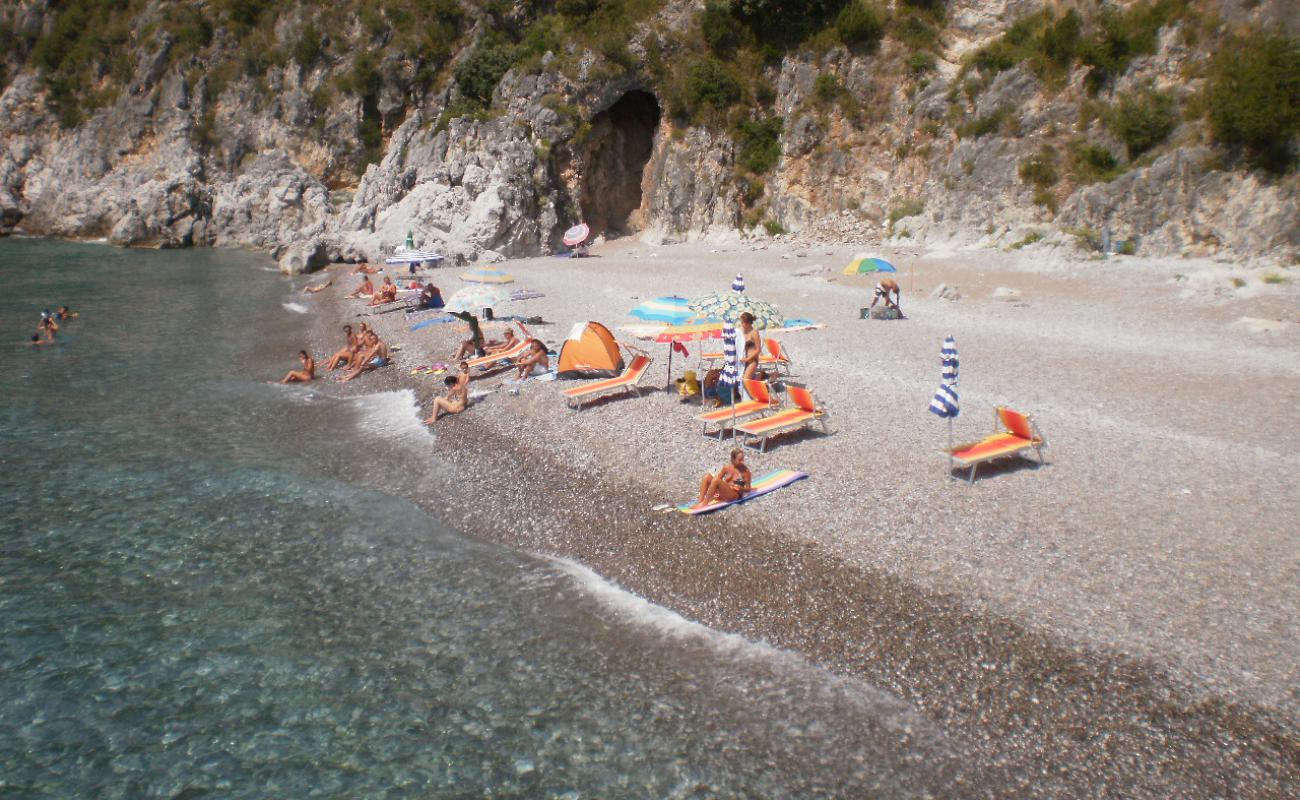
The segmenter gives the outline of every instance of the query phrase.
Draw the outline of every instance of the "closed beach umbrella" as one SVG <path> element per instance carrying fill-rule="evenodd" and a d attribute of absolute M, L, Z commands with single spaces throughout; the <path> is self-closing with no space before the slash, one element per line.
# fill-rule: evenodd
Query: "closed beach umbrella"
<path fill-rule="evenodd" d="M 689 307 L 697 316 L 711 318 L 737 324 L 741 313 L 748 311 L 755 317 L 755 328 L 763 329 L 783 327 L 784 321 L 783 314 L 772 304 L 752 298 L 745 294 L 737 292 L 713 293 L 690 300 Z"/>
<path fill-rule="evenodd" d="M 474 285 L 460 289 L 448 298 L 445 307 L 447 311 L 467 311 L 476 312 L 484 308 L 492 308 L 510 302 L 510 296 L 503 289 L 487 285 Z"/>
<path fill-rule="evenodd" d="M 854 258 L 843 270 L 843 274 L 848 275 L 881 272 L 897 272 L 896 268 L 886 260 L 869 254 L 859 253 Z"/>
<path fill-rule="evenodd" d="M 738 272 L 731 285 L 732 291 L 743 293 L 745 290 L 744 275 Z"/>
<path fill-rule="evenodd" d="M 573 248 L 586 240 L 590 233 L 590 229 L 588 225 L 584 223 L 580 223 L 568 229 L 564 234 L 562 240 L 565 245 Z"/>
<path fill-rule="evenodd" d="M 491 267 L 483 267 L 470 270 L 459 275 L 460 279 L 467 282 L 477 283 L 504 284 L 514 282 L 514 277 L 503 270 Z"/>
<path fill-rule="evenodd" d="M 735 409 L 736 395 L 735 388 L 740 382 L 740 375 L 738 355 L 736 329 L 734 325 L 729 322 L 724 325 L 723 331 L 724 351 L 724 367 L 718 383 L 719 391 L 726 385 L 733 412 L 732 427 L 732 436 L 735 437 Z"/>
<path fill-rule="evenodd" d="M 648 321 L 657 321 L 664 322 L 670 325 L 679 325 L 694 317 L 695 313 L 689 308 L 689 301 L 685 297 L 669 296 L 643 302 L 629 312 L 631 316 Z"/>
<path fill-rule="evenodd" d="M 959 364 L 958 353 L 954 338 L 950 335 L 945 338 L 941 350 L 941 382 L 929 406 L 931 412 L 948 420 L 948 429 L 949 451 L 952 447 L 952 419 L 959 415 L 959 400 L 956 388 Z"/>

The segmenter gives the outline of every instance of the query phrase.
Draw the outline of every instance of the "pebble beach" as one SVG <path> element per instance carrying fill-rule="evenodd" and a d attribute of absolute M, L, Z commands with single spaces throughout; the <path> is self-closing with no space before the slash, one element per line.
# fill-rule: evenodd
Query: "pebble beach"
<path fill-rule="evenodd" d="M 1057 250 L 880 250 L 897 267 L 906 321 L 860 320 L 876 277 L 841 275 L 852 249 L 790 241 L 650 245 L 625 238 L 597 245 L 587 259 L 533 258 L 498 265 L 541 296 L 496 310 L 545 320 L 529 330 L 557 350 L 573 323 L 593 319 L 654 358 L 640 397 L 615 398 L 570 411 L 559 389 L 577 383 L 528 381 L 513 395 L 502 371 L 474 377 L 470 409 L 434 424 L 432 446 L 460 472 L 462 492 L 410 499 L 435 506 L 470 533 L 534 553 L 572 559 L 627 589 L 707 625 L 799 652 L 829 669 L 863 678 L 904 698 L 1004 769 L 1010 793 L 1026 796 L 1288 796 L 1300 765 L 1300 630 L 1299 456 L 1300 294 L 1295 284 L 1216 262 L 1115 257 L 1102 261 Z M 654 509 L 693 500 L 701 475 L 722 466 L 733 443 L 701 436 L 698 404 L 682 402 L 669 382 L 697 364 L 698 342 L 667 371 L 668 346 L 634 338 L 628 310 L 646 299 L 722 291 L 742 272 L 750 294 L 821 327 L 780 336 L 793 362 L 791 380 L 808 386 L 829 411 L 828 426 L 782 437 L 747 458 L 755 475 L 786 467 L 811 477 L 750 503 L 701 519 Z M 424 410 L 442 388 L 440 376 L 411 375 L 414 366 L 448 361 L 463 334 L 454 323 L 413 330 L 404 312 L 373 313 L 360 301 L 342 299 L 360 280 L 335 264 L 332 288 L 300 300 L 317 318 L 312 349 L 320 362 L 339 346 L 341 324 L 365 319 L 397 350 L 394 365 L 346 385 L 320 379 L 318 390 L 341 393 L 410 388 Z M 949 477 L 947 423 L 926 411 L 939 380 L 939 347 L 951 334 L 961 351 L 961 414 L 952 425 L 955 442 L 990 434 L 996 405 L 1032 413 L 1048 443 L 1045 467 L 1025 460 L 984 468 L 973 485 Z M 464 285 L 450 266 L 431 272 L 445 296 Z"/>

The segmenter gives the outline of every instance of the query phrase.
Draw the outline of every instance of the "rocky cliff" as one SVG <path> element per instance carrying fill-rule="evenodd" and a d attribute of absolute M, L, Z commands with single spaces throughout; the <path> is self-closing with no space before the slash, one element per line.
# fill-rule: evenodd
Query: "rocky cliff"
<path fill-rule="evenodd" d="M 376 259 L 413 230 L 417 244 L 465 260 L 548 252 L 568 225 L 585 218 L 599 232 L 657 238 L 790 233 L 864 243 L 882 240 L 1007 246 L 1098 245 L 1105 231 L 1139 251 L 1295 261 L 1300 248 L 1295 160 L 1298 93 L 1297 18 L 1288 0 L 1227 4 L 1172 0 L 1126 3 L 1045 3 L 1034 0 L 935 0 L 706 3 L 596 0 L 530 3 L 399 0 L 382 5 L 251 0 L 24 0 L 1 12 L 0 230 L 69 237 L 103 237 L 120 245 L 249 247 L 272 251 L 287 271 L 306 271 L 334 259 Z M 1230 45 L 1244 55 L 1232 62 L 1217 55 Z M 1256 103 L 1237 114 L 1227 98 Z"/>

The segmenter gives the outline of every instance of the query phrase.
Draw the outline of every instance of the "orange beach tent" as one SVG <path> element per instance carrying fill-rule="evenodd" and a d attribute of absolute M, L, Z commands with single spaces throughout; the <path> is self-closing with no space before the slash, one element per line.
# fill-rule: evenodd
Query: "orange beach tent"
<path fill-rule="evenodd" d="M 557 377 L 562 379 L 585 378 L 610 378 L 619 375 L 624 370 L 624 363 L 617 343 L 610 331 L 603 325 L 597 322 L 575 323 L 558 356 Z"/>

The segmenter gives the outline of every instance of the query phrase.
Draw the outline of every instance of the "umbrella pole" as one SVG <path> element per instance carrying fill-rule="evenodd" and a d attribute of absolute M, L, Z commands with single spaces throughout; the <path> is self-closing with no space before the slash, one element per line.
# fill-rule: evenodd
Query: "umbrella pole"
<path fill-rule="evenodd" d="M 949 474 L 951 477 L 953 464 L 953 454 L 952 456 L 953 444 L 952 428 L 953 424 L 951 415 L 948 418 L 948 443 L 949 465 Z"/>
<path fill-rule="evenodd" d="M 670 349 L 668 363 L 668 371 L 665 388 L 665 392 L 671 388 L 672 378 L 671 380 L 672 369 L 672 365 L 674 346 L 670 342 Z"/>

